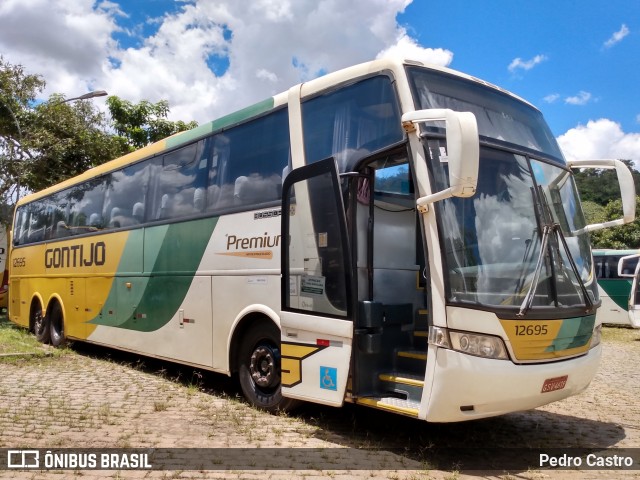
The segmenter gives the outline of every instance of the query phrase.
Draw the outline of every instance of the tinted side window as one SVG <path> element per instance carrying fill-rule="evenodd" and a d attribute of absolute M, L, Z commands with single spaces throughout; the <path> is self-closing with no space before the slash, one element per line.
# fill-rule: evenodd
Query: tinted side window
<path fill-rule="evenodd" d="M 195 214 L 200 212 L 204 209 L 208 171 L 208 159 L 203 152 L 206 141 L 201 141 L 195 144 L 188 145 L 154 160 L 153 165 L 152 183 L 153 187 L 152 195 L 153 199 L 151 211 L 153 216 L 147 220 L 175 219 Z"/>
<path fill-rule="evenodd" d="M 145 161 L 112 173 L 106 177 L 106 194 L 102 216 L 105 228 L 116 228 L 133 226 L 143 222 L 146 214 L 145 199 L 148 185 L 149 161 Z"/>
<path fill-rule="evenodd" d="M 628 274 L 634 274 L 637 266 L 638 260 L 638 258 L 628 261 L 626 261 L 624 266 L 625 268 L 623 272 L 621 273 Z M 626 277 L 618 277 L 617 273 L 618 269 L 618 263 L 621 257 L 622 256 L 614 258 L 616 259 L 615 268 L 615 277 L 618 278 L 622 278 L 629 279 Z"/>
<path fill-rule="evenodd" d="M 103 176 L 86 182 L 71 188 L 68 192 L 69 210 L 69 217 L 68 222 L 72 235 L 80 234 L 104 228 L 104 219 L 102 215 L 106 190 L 105 179 Z"/>
<path fill-rule="evenodd" d="M 17 209 L 15 220 L 15 224 L 13 230 L 13 245 L 22 245 L 28 242 L 28 231 L 29 209 L 30 205 L 23 205 Z"/>
<path fill-rule="evenodd" d="M 396 96 L 389 77 L 385 76 L 377 76 L 314 98 L 303 103 L 302 107 L 306 157 L 309 164 L 332 156 L 336 158 L 341 171 L 352 169 L 357 161 L 373 152 L 400 141 L 404 138 Z"/>
<path fill-rule="evenodd" d="M 48 215 L 46 232 L 45 237 L 47 240 L 65 237 L 70 235 L 70 230 L 67 224 L 69 207 L 67 192 L 63 191 L 46 198 Z"/>
<path fill-rule="evenodd" d="M 281 199 L 282 192 L 282 175 L 289 162 L 289 137 L 288 114 L 286 109 L 282 109 L 268 115 L 216 135 L 213 140 L 211 169 L 207 204 L 209 209 L 221 209 L 242 206 L 252 206 Z"/>

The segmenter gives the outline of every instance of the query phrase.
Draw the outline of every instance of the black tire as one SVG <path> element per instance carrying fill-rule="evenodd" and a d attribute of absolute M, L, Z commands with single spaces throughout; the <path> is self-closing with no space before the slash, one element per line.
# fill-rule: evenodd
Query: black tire
<path fill-rule="evenodd" d="M 56 301 L 48 314 L 49 320 L 50 343 L 55 347 L 65 346 L 66 342 L 66 337 L 64 331 L 64 322 L 62 310 L 59 304 Z"/>
<path fill-rule="evenodd" d="M 42 343 L 49 343 L 50 339 L 50 334 L 49 321 L 48 316 L 45 316 L 42 311 L 42 307 L 38 301 L 32 306 L 31 317 L 31 323 L 33 327 L 33 331 L 37 340 Z"/>
<path fill-rule="evenodd" d="M 243 394 L 250 404 L 260 409 L 270 412 L 274 412 L 290 410 L 299 402 L 282 397 L 280 376 L 281 366 L 280 343 L 280 331 L 273 323 L 264 323 L 253 328 L 245 335 L 239 348 L 238 371 L 239 381 Z"/>

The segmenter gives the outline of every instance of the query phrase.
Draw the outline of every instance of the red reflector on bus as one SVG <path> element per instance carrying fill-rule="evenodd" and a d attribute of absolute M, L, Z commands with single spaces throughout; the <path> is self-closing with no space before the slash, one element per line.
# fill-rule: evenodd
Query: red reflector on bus
<path fill-rule="evenodd" d="M 317 339 L 317 344 L 318 346 L 329 347 L 330 345 L 330 340 L 322 339 Z"/>

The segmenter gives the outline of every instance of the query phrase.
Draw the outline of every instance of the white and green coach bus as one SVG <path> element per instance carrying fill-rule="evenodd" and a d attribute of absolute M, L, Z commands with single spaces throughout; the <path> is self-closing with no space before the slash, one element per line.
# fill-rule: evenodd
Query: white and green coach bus
<path fill-rule="evenodd" d="M 640 328 L 640 297 L 639 290 L 640 268 L 637 263 L 640 258 L 640 251 L 636 249 L 617 250 L 611 249 L 594 249 L 593 253 L 596 276 L 598 283 L 601 306 L 597 314 L 602 324 L 609 325 L 619 325 L 630 326 L 634 328 Z"/>
<path fill-rule="evenodd" d="M 566 162 L 539 110 L 514 95 L 468 75 L 411 61 L 384 59 L 355 66 L 309 81 L 243 110 L 152 145 L 21 200 L 16 208 L 10 262 L 10 320 L 33 330 L 41 341 L 58 345 L 70 339 L 90 342 L 238 376 L 244 396 L 255 406 L 272 411 L 302 400 L 336 406 L 352 402 L 436 422 L 460 421 L 528 409 L 573 395 L 586 388 L 596 372 L 601 352 L 600 329 L 595 313 L 599 304 L 588 231 L 605 225 L 586 226 L 570 167 L 616 168 L 621 183 L 625 223 L 634 219 L 635 194 L 629 171 L 618 161 Z"/>

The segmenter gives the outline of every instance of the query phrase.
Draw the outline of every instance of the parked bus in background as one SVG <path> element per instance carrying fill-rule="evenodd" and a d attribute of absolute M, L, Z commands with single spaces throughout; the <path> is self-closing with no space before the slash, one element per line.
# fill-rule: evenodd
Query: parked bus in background
<path fill-rule="evenodd" d="M 0 275 L 2 275 L 2 282 L 0 285 L 0 311 L 6 310 L 8 303 L 8 266 L 6 262 L 8 254 L 8 236 L 6 226 L 0 223 Z"/>
<path fill-rule="evenodd" d="M 15 211 L 9 292 L 11 320 L 34 331 L 39 340 L 58 345 L 68 339 L 91 342 L 237 376 L 244 395 L 255 406 L 275 412 L 300 399 L 339 407 L 346 401 L 437 422 L 463 421 L 537 407 L 585 390 L 595 374 L 601 354 L 598 297 L 588 231 L 634 220 L 635 192 L 629 169 L 617 160 L 567 163 L 540 112 L 517 96 L 463 73 L 401 59 L 383 59 L 349 68 L 306 82 L 246 109 L 166 139 L 20 200 Z M 624 218 L 601 225 L 586 225 L 570 167 L 614 168 L 619 176 Z"/>
<path fill-rule="evenodd" d="M 636 321 L 634 316 L 635 294 L 632 294 L 632 286 L 634 282 L 640 251 L 636 249 L 619 250 L 607 249 L 594 249 L 593 253 L 595 269 L 602 306 L 598 311 L 598 316 L 603 324 L 625 325 L 640 328 L 640 322 Z"/>

